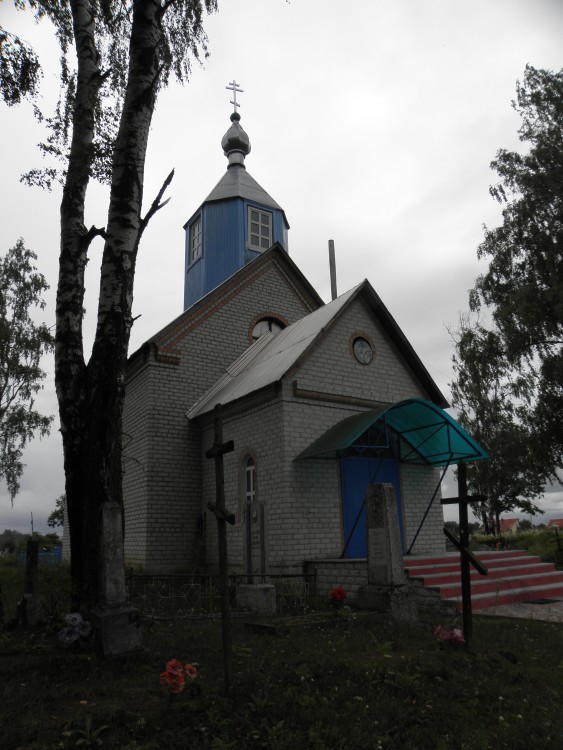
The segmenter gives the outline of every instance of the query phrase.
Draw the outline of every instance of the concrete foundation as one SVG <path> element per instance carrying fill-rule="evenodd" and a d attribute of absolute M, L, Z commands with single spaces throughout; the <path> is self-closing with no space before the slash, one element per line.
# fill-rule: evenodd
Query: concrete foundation
<path fill-rule="evenodd" d="M 271 584 L 242 584 L 237 587 L 237 606 L 242 609 L 246 609 L 260 615 L 276 615 L 276 593 L 275 586 Z"/>

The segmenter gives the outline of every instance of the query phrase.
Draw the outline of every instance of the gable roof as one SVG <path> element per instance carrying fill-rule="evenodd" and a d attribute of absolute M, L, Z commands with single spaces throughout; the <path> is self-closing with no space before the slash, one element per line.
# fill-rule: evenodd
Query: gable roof
<path fill-rule="evenodd" d="M 227 404 L 247 396 L 280 380 L 353 300 L 360 297 L 366 302 L 433 400 L 440 405 L 447 406 L 447 402 L 406 338 L 368 281 L 364 281 L 331 302 L 313 312 L 276 334 L 269 333 L 259 339 L 226 369 L 225 373 L 191 408 L 187 413 L 188 418 L 192 419 L 212 410 L 217 403 Z"/>
<path fill-rule="evenodd" d="M 227 404 L 280 380 L 342 308 L 357 289 L 356 287 L 330 303 L 320 308 L 275 334 L 269 333 L 262 336 L 247 349 L 232 365 L 227 368 L 225 373 L 186 414 L 190 419 L 213 409 L 217 403 Z"/>
<path fill-rule="evenodd" d="M 146 357 L 148 350 L 152 347 L 156 348 L 157 356 L 171 361 L 179 356 L 178 346 L 181 340 L 204 321 L 232 297 L 237 295 L 243 287 L 255 281 L 273 265 L 277 267 L 304 302 L 306 308 L 313 309 L 324 305 L 324 301 L 287 253 L 279 244 L 275 243 L 272 247 L 248 263 L 214 289 L 204 296 L 152 336 L 138 349 L 129 356 L 128 368 Z"/>

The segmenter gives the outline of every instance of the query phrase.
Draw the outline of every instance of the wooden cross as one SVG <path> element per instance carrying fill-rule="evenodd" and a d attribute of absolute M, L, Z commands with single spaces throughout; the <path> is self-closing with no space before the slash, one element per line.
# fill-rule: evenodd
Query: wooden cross
<path fill-rule="evenodd" d="M 237 82 L 233 79 L 225 89 L 233 91 L 233 99 L 229 102 L 234 105 L 234 112 L 237 113 L 237 107 L 241 106 L 237 101 L 236 97 L 237 93 L 244 93 L 244 91 L 238 86 Z"/>
<path fill-rule="evenodd" d="M 217 403 L 214 410 L 214 445 L 206 452 L 205 457 L 215 459 L 216 503 L 208 502 L 207 507 L 216 515 L 218 534 L 218 548 L 221 603 L 225 689 L 226 694 L 230 693 L 232 670 L 232 636 L 229 603 L 227 543 L 226 523 L 234 524 L 235 520 L 234 514 L 228 512 L 225 507 L 224 475 L 223 458 L 224 454 L 234 450 L 234 441 L 223 442 L 222 405 Z"/>
<path fill-rule="evenodd" d="M 486 501 L 486 496 L 479 495 L 467 496 L 467 465 L 462 460 L 458 465 L 458 487 L 459 497 L 443 498 L 440 504 L 458 504 L 459 510 L 460 540 L 445 527 L 443 532 L 459 551 L 460 555 L 462 598 L 463 616 L 463 631 L 466 651 L 468 647 L 472 632 L 472 616 L 470 570 L 469 565 L 472 564 L 482 576 L 488 574 L 487 568 L 469 551 L 468 504 Z"/>

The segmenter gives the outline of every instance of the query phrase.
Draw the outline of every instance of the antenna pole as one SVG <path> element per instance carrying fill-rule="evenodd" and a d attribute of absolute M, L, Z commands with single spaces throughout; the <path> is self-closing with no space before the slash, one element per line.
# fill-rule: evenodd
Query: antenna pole
<path fill-rule="evenodd" d="M 336 265 L 335 258 L 335 251 L 334 240 L 328 240 L 329 256 L 330 279 L 331 283 L 331 296 L 332 300 L 336 299 L 337 295 Z"/>

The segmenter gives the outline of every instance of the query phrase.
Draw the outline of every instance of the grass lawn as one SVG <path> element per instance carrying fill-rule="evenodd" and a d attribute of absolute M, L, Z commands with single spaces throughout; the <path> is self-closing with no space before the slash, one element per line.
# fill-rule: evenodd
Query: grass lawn
<path fill-rule="evenodd" d="M 56 636 L 59 625 L 28 633 L 6 628 L 0 631 L 0 746 L 3 750 L 95 747 L 128 749 L 179 748 L 265 748 L 273 750 L 406 749 L 563 748 L 563 624 L 475 616 L 471 651 L 436 640 L 432 634 L 434 620 L 401 627 L 383 615 L 348 614 L 341 616 L 328 610 L 308 617 L 269 621 L 280 626 L 267 632 L 250 631 L 241 618 L 234 621 L 234 686 L 230 698 L 223 697 L 221 623 L 208 620 L 144 623 L 144 651 L 126 659 L 105 662 L 89 652 L 64 650 Z M 169 696 L 159 684 L 159 675 L 171 658 L 199 663 L 197 690 Z"/>

